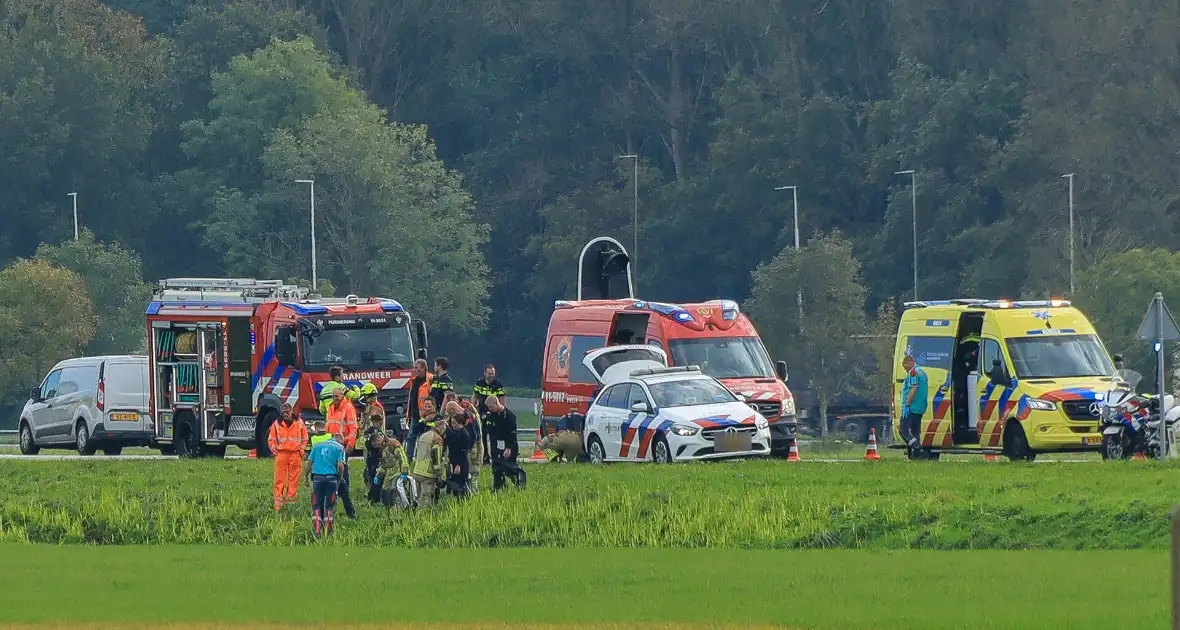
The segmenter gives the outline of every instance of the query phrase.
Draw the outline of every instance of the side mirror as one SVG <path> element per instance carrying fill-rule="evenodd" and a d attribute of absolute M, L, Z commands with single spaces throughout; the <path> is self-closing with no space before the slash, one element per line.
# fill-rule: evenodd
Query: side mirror
<path fill-rule="evenodd" d="M 37 403 L 42 401 L 41 395 L 41 391 L 40 387 L 33 387 L 30 393 L 30 398 L 32 402 Z"/>
<path fill-rule="evenodd" d="M 1124 359 L 1123 355 L 1119 354 L 1114 354 L 1112 358 L 1114 363 L 1115 369 L 1123 369 Z"/>
<path fill-rule="evenodd" d="M 630 406 L 630 411 L 634 413 L 642 413 L 646 414 L 651 413 L 651 409 L 646 402 L 635 402 Z"/>
<path fill-rule="evenodd" d="M 421 320 L 416 320 L 413 322 L 416 344 L 418 348 L 417 353 L 418 358 L 422 359 L 426 359 L 428 352 L 428 337 L 427 328 L 425 322 Z"/>
<path fill-rule="evenodd" d="M 780 380 L 786 382 L 788 379 L 787 366 L 786 361 L 776 361 L 775 366 L 776 374 Z"/>

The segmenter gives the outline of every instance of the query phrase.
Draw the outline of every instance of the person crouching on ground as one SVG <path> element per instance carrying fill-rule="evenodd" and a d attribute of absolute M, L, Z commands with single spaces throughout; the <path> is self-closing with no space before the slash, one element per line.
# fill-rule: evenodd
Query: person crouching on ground
<path fill-rule="evenodd" d="M 446 430 L 446 423 L 440 419 L 434 419 L 432 427 L 419 437 L 414 449 L 413 460 L 411 475 L 418 486 L 418 506 L 427 507 L 437 502 L 439 491 L 445 479 L 445 467 L 443 447 L 444 441 L 443 436 Z"/>
<path fill-rule="evenodd" d="M 381 448 L 381 461 L 376 475 L 373 480 L 373 484 L 381 488 L 381 502 L 388 510 L 394 507 L 407 508 L 413 505 L 416 495 L 409 477 L 409 465 L 404 447 L 396 438 L 393 431 L 388 431 L 377 438 Z"/>
<path fill-rule="evenodd" d="M 446 406 L 447 430 L 444 437 L 444 444 L 446 449 L 448 466 L 447 489 L 449 494 L 457 498 L 462 498 L 467 495 L 470 472 L 470 459 L 472 447 L 471 434 L 468 427 L 468 419 L 466 413 L 457 401 L 452 401 Z"/>
<path fill-rule="evenodd" d="M 581 456 L 583 449 L 580 428 L 575 426 L 576 422 L 572 414 L 567 414 L 558 421 L 555 433 L 546 436 L 539 442 L 539 447 L 549 462 L 553 463 L 561 461 L 576 461 Z"/>

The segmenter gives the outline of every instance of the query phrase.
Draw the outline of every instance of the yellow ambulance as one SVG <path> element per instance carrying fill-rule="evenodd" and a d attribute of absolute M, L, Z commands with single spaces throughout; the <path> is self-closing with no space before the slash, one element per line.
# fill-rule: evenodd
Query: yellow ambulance
<path fill-rule="evenodd" d="M 1014 460 L 1032 460 L 1041 452 L 1098 451 L 1102 438 L 1099 422 L 1102 396 L 1112 387 L 1114 366 L 1095 329 L 1081 312 L 1063 300 L 1022 301 L 961 299 L 906 303 L 899 325 L 893 368 L 893 418 L 895 444 L 904 444 L 900 433 L 903 386 L 907 375 L 902 365 L 905 356 L 912 356 L 928 378 L 927 406 L 920 423 L 918 457 L 937 458 L 940 453 L 1002 454 Z"/>

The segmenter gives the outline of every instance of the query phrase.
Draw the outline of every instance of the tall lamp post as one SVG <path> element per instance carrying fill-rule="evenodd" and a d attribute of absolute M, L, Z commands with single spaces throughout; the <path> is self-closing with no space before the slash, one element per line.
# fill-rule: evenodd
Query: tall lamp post
<path fill-rule="evenodd" d="M 1068 210 L 1069 218 L 1068 244 L 1069 256 L 1069 288 L 1071 300 L 1073 298 L 1075 289 L 1074 278 L 1075 261 L 1074 254 L 1074 189 L 1073 185 L 1074 179 L 1074 172 L 1060 176 L 1068 179 L 1069 189 L 1069 206 Z"/>
<path fill-rule="evenodd" d="M 318 291 L 317 265 L 316 258 L 315 207 L 314 180 L 310 179 L 299 179 L 294 182 L 302 184 L 309 184 L 310 188 L 310 205 L 311 209 L 310 213 L 311 255 L 312 277 L 312 287 L 313 291 Z"/>
<path fill-rule="evenodd" d="M 918 245 L 917 232 L 916 209 L 916 174 L 913 169 L 895 172 L 895 175 L 911 175 L 912 217 L 913 245 L 913 290 L 914 300 L 918 301 Z"/>
<path fill-rule="evenodd" d="M 793 185 L 791 186 L 780 186 L 773 189 L 776 191 L 791 190 L 793 202 L 793 214 L 794 246 L 797 253 L 801 246 L 797 191 L 797 186 Z M 803 329 L 803 306 L 801 288 L 797 292 L 797 301 L 800 333 Z"/>
<path fill-rule="evenodd" d="M 633 159 L 633 249 L 631 253 L 632 287 L 636 282 L 637 271 L 638 229 L 638 154 L 625 155 L 617 156 L 617 159 Z"/>
<path fill-rule="evenodd" d="M 66 195 L 72 197 L 73 207 L 74 240 L 77 241 L 79 237 L 78 211 L 77 204 L 77 192 L 71 192 Z"/>

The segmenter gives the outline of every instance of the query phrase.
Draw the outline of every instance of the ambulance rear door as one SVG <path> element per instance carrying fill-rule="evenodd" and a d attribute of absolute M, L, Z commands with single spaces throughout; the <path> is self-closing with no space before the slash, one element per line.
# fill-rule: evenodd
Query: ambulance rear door
<path fill-rule="evenodd" d="M 895 374 L 895 420 L 899 423 L 904 414 L 902 394 L 906 375 L 900 364 L 906 355 L 913 355 L 917 365 L 923 369 L 928 379 L 927 408 L 922 418 L 919 439 L 924 447 L 951 446 L 952 424 L 950 414 L 953 398 L 951 387 L 951 369 L 956 340 L 958 314 L 953 312 L 925 313 L 919 311 L 903 327 L 898 342 L 900 351 Z"/>

